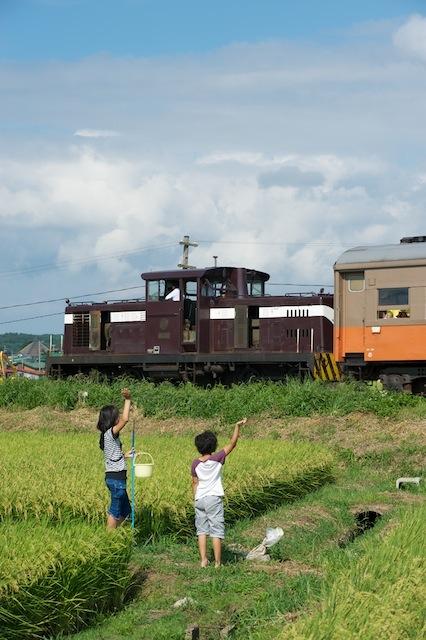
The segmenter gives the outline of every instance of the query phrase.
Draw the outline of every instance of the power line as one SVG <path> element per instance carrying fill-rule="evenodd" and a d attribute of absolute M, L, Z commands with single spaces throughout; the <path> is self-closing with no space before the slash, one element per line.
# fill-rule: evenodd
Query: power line
<path fill-rule="evenodd" d="M 165 248 L 174 247 L 176 243 L 168 243 L 162 245 L 145 247 L 141 247 L 132 251 L 115 254 L 106 254 L 82 260 L 70 261 L 65 261 L 61 263 L 51 264 L 39 265 L 30 269 L 17 270 L 8 272 L 0 272 L 0 276 L 16 275 L 35 272 L 50 269 L 63 269 L 70 265 L 85 264 L 103 260 L 137 254 L 145 251 Z M 65 301 L 67 299 L 83 298 L 117 292 L 139 289 L 144 285 L 135 286 L 77 295 L 68 297 L 30 302 L 11 305 L 0 306 L 0 310 L 33 306 Z M 255 241 L 251 242 L 243 241 L 229 241 L 199 240 L 198 243 L 240 244 L 245 245 L 250 244 L 259 245 L 308 245 L 309 243 L 262 242 Z M 323 284 L 301 283 L 266 283 L 271 286 L 323 287 L 332 288 L 333 285 Z M 45 314 L 0 322 L 0 325 L 22 322 L 28 320 L 59 316 L 62 312 L 58 313 Z M 311 246 L 332 246 L 337 243 L 311 243 Z"/>
<path fill-rule="evenodd" d="M 352 247 L 353 243 L 350 244 L 337 242 L 329 243 L 295 242 L 282 242 L 260 241 L 241 241 L 211 240 L 198 240 L 197 238 L 197 243 L 218 244 L 229 244 L 233 245 L 237 244 L 242 245 L 256 245 L 279 246 L 319 246 L 317 247 L 326 246 L 339 246 L 346 247 L 344 246 Z"/>
<path fill-rule="evenodd" d="M 83 265 L 101 261 L 133 255 L 147 251 L 175 247 L 177 243 L 165 243 L 160 245 L 154 246 L 141 247 L 130 251 L 111 254 L 103 254 L 90 258 L 86 258 L 78 260 L 69 260 L 56 263 L 49 263 L 26 268 L 0 272 L 0 277 L 12 275 L 19 275 L 47 270 L 54 269 L 63 269 L 75 265 Z M 328 243 L 322 242 L 315 243 L 303 242 L 286 242 L 264 241 L 258 241 L 216 240 L 212 239 L 210 240 L 197 240 L 198 243 L 211 244 L 250 245 L 279 246 L 352 246 L 353 244 L 333 242 Z"/>
<path fill-rule="evenodd" d="M 63 316 L 63 312 L 59 312 L 61 313 L 56 313 L 40 315 L 11 320 L 7 321 L 2 321 L 1 320 L 0 325 L 8 324 L 21 322 L 23 321 L 44 318 L 56 316 Z"/>
<path fill-rule="evenodd" d="M 78 298 L 86 298 L 86 297 L 102 295 L 127 291 L 144 288 L 144 284 L 117 289 L 94 292 L 83 294 L 78 294 L 71 296 L 64 296 L 60 298 L 36 301 L 25 303 L 16 304 L 4 306 L 0 306 L 0 310 L 5 310 L 15 308 L 19 308 L 59 302 L 64 302 L 67 300 L 74 300 Z M 333 288 L 333 285 L 329 284 L 319 283 L 279 283 L 267 282 L 266 286 L 289 286 L 312 287 L 320 287 Z"/>
<path fill-rule="evenodd" d="M 10 324 L 14 323 L 23 322 L 29 320 L 39 319 L 58 316 L 62 316 L 64 312 L 57 312 L 59 313 L 45 314 L 39 315 L 5 321 L 1 321 L 0 325 Z M 311 286 L 313 287 L 330 286 L 332 285 L 309 284 L 287 283 L 266 283 L 271 284 L 278 286 L 282 286 L 283 284 L 286 286 Z M 125 288 L 127 289 L 112 290 L 104 292 L 98 292 L 99 294 L 127 290 L 137 288 L 141 288 L 138 287 Z M 37 302 L 33 303 L 28 303 L 28 305 L 35 304 L 41 304 L 44 302 Z M 78 297 L 83 297 L 96 294 L 86 294 L 81 296 L 75 296 Z M 52 300 L 51 302 L 63 301 L 63 297 L 62 299 Z M 10 308 L 12 307 L 0 307 L 0 309 Z M 15 305 L 18 306 L 28 306 L 26 305 Z"/>
<path fill-rule="evenodd" d="M 0 271 L 0 277 L 4 277 L 22 275 L 40 272 L 50 270 L 62 270 L 68 267 L 95 263 L 111 259 L 125 257 L 152 250 L 156 250 L 175 247 L 177 243 L 165 243 L 160 245 L 154 246 L 141 247 L 131 251 L 111 254 L 103 254 L 90 258 L 86 258 L 78 260 L 69 260 L 56 263 L 49 263 L 26 268 L 7 271 Z M 339 243 L 312 243 L 298 242 L 244 241 L 208 240 L 198 240 L 197 243 L 212 244 L 249 245 L 280 246 L 316 246 L 320 247 L 327 246 L 352 246 L 351 244 Z"/>
<path fill-rule="evenodd" d="M 141 247 L 131 251 L 113 254 L 103 254 L 90 258 L 75 260 L 70 260 L 57 263 L 50 263 L 42 265 L 38 265 L 28 268 L 9 271 L 4 271 L 0 272 L 0 277 L 4 277 L 20 275 L 54 269 L 55 270 L 61 270 L 73 265 L 83 265 L 110 259 L 124 257 L 137 254 L 146 251 L 175 247 L 177 243 L 169 243 L 155 246 Z"/>
<path fill-rule="evenodd" d="M 334 285 L 330 284 L 326 284 L 322 283 L 318 284 L 312 283 L 281 283 L 265 282 L 266 286 L 287 286 L 314 287 L 334 288 Z"/>
<path fill-rule="evenodd" d="M 5 306 L 0 306 L 0 310 L 31 306 L 32 306 L 57 302 L 64 302 L 68 299 L 70 300 L 78 298 L 85 298 L 91 296 L 104 295 L 104 294 L 121 292 L 131 290 L 143 288 L 144 286 L 143 282 L 141 285 L 111 290 L 102 291 L 89 293 L 85 294 L 81 294 L 70 296 L 65 296 L 60 298 L 54 299 L 37 301 L 17 304 Z"/>

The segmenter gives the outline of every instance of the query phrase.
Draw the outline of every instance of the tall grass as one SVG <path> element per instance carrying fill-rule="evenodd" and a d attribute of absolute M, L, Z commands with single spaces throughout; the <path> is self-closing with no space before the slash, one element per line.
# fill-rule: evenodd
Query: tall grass
<path fill-rule="evenodd" d="M 2 521 L 0 528 L 0 640 L 18 640 L 50 637 L 62 631 L 69 633 L 87 624 L 95 615 L 121 606 L 130 581 L 128 565 L 132 545 L 129 531 L 122 530 L 112 536 L 102 527 L 94 527 L 82 522 L 70 522 L 65 525 L 53 526 L 50 522 L 29 520 L 21 522 Z"/>
<path fill-rule="evenodd" d="M 318 613 L 286 627 L 280 636 L 280 640 L 345 640 L 362 638 L 366 640 L 418 640 L 426 637 L 426 618 L 425 613 L 426 591 L 426 554 L 424 542 L 426 519 L 426 504 L 401 513 L 398 523 L 387 532 L 378 545 L 377 536 L 366 536 L 361 545 L 362 557 L 357 561 L 353 562 L 336 578 L 332 572 Z"/>
<path fill-rule="evenodd" d="M 21 433 L 0 433 L 0 487 L 0 518 L 43 518 L 47 516 L 56 521 L 65 521 L 71 518 L 82 518 L 90 522 L 104 522 L 108 498 L 103 477 L 103 462 L 96 435 L 84 434 Z M 224 476 L 228 522 L 253 515 L 284 501 L 312 491 L 333 477 L 333 457 L 325 448 L 311 444 L 264 440 L 254 441 L 242 441 L 224 466 Z M 146 537 L 169 533 L 184 535 L 191 534 L 193 513 L 190 471 L 190 464 L 196 453 L 191 438 L 164 436 L 147 436 L 138 436 L 138 446 L 152 453 L 156 463 L 153 477 L 148 480 L 137 480 L 137 521 L 140 534 Z"/>
<path fill-rule="evenodd" d="M 125 385 L 130 387 L 135 402 L 145 410 L 146 415 L 159 418 L 176 417 L 209 418 L 216 417 L 225 422 L 231 422 L 245 415 L 267 414 L 273 417 L 290 416 L 306 416 L 317 414 L 341 416 L 356 411 L 373 413 L 380 416 L 392 416 L 402 410 L 413 410 L 418 417 L 426 415 L 426 402 L 424 398 L 398 393 L 380 391 L 376 387 L 360 383 L 327 383 L 315 381 L 302 382 L 292 379 L 285 383 L 262 382 L 236 385 L 226 388 L 219 385 L 206 389 L 189 384 L 177 385 L 166 383 L 155 385 L 151 383 L 120 379 L 110 383 L 82 377 L 77 377 L 64 380 L 41 380 L 9 379 L 0 385 L 0 407 L 31 409 L 40 406 L 49 406 L 67 410 L 75 409 L 83 400 L 87 406 L 99 409 L 103 404 L 121 403 L 120 389 Z M 82 401 L 82 391 L 88 392 Z"/>

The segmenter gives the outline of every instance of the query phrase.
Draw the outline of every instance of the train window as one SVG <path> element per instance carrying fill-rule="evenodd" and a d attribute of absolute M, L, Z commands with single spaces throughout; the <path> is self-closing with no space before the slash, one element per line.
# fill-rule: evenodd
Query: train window
<path fill-rule="evenodd" d="M 249 293 L 250 296 L 263 296 L 264 294 L 264 283 L 261 281 L 255 281 L 248 283 Z"/>
<path fill-rule="evenodd" d="M 197 296 L 197 281 L 186 281 L 185 284 L 185 297 L 194 300 L 196 300 Z"/>
<path fill-rule="evenodd" d="M 387 309 L 379 309 L 377 313 L 378 319 L 383 319 L 404 318 L 410 318 L 410 308 L 397 309 L 393 309 L 389 308 Z"/>
<path fill-rule="evenodd" d="M 202 281 L 202 287 L 201 292 L 203 297 L 219 297 L 221 294 L 222 284 L 222 280 L 218 281 L 210 281 L 206 279 Z"/>
<path fill-rule="evenodd" d="M 148 281 L 148 297 L 147 295 L 149 301 L 157 301 L 164 298 L 165 294 L 165 280 L 159 280 L 157 281 Z"/>
<path fill-rule="evenodd" d="M 378 305 L 391 305 L 395 306 L 404 305 L 408 305 L 408 288 L 378 288 Z"/>
<path fill-rule="evenodd" d="M 350 292 L 355 292 L 364 291 L 365 285 L 364 272 L 360 271 L 361 272 L 353 272 L 345 274 L 345 277 L 348 282 L 348 288 Z"/>

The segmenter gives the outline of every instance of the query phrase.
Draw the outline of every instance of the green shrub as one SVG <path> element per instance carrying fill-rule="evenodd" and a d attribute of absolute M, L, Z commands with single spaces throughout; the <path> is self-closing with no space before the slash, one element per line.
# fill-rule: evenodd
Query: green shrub
<path fill-rule="evenodd" d="M 86 405 L 98 409 L 105 404 L 121 404 L 120 388 L 130 386 L 135 404 L 144 409 L 147 416 L 162 418 L 173 417 L 211 418 L 217 417 L 222 421 L 228 423 L 247 415 L 267 414 L 273 417 L 321 415 L 345 415 L 353 411 L 370 412 L 380 416 L 393 416 L 400 411 L 411 409 L 419 416 L 426 416 L 426 402 L 424 398 L 400 393 L 382 391 L 375 386 L 359 383 L 327 383 L 308 380 L 304 382 L 292 379 L 285 383 L 260 382 L 236 385 L 226 388 L 220 385 L 206 389 L 189 384 L 173 385 L 169 383 L 155 384 L 122 379 L 118 379 L 111 383 L 95 380 L 89 377 L 78 376 L 65 380 L 45 380 L 7 379 L 0 387 L 0 407 L 17 407 L 29 409 L 39 406 L 49 406 L 67 410 L 75 408 L 81 401 L 80 392 L 87 391 Z"/>

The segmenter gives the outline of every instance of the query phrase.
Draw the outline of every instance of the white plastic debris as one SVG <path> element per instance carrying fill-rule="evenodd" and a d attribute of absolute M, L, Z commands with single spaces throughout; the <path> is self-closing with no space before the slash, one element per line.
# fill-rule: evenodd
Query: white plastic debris
<path fill-rule="evenodd" d="M 270 556 L 266 553 L 268 549 L 277 543 L 283 537 L 284 533 L 283 529 L 280 527 L 273 528 L 269 526 L 266 530 L 266 535 L 261 544 L 256 547 L 250 551 L 246 556 L 247 561 L 248 560 L 266 561 L 270 560 Z"/>
<path fill-rule="evenodd" d="M 88 391 L 80 390 L 78 393 L 78 400 L 81 404 L 85 404 L 89 394 L 88 395 Z"/>
<path fill-rule="evenodd" d="M 415 484 L 418 486 L 420 485 L 421 477 L 401 477 L 396 480 L 396 489 L 400 489 L 402 484 L 411 483 L 411 484 Z"/>
<path fill-rule="evenodd" d="M 283 537 L 284 533 L 283 529 L 280 527 L 271 528 L 273 527 L 268 527 L 266 530 L 266 536 L 263 541 L 262 544 L 269 548 L 276 544 L 279 540 Z"/>
<path fill-rule="evenodd" d="M 173 603 L 173 608 L 177 609 L 180 608 L 185 608 L 191 606 L 195 606 L 196 602 L 193 598 L 189 597 L 185 597 Z"/>

